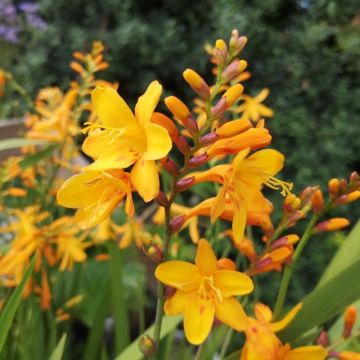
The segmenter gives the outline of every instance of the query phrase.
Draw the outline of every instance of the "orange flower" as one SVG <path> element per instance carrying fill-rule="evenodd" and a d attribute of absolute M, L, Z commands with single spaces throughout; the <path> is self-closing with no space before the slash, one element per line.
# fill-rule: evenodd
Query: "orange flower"
<path fill-rule="evenodd" d="M 157 279 L 167 285 L 176 289 L 175 294 L 165 301 L 164 311 L 168 315 L 173 315 L 184 314 L 184 329 L 186 337 L 191 344 L 200 344 L 206 339 L 210 332 L 215 316 L 222 322 L 238 331 L 242 331 L 246 329 L 248 325 L 248 321 L 243 309 L 236 296 L 249 294 L 253 289 L 253 284 L 251 279 L 245 274 L 231 270 L 223 270 L 219 269 L 216 257 L 209 243 L 204 239 L 199 240 L 195 261 L 195 264 L 182 261 L 168 261 L 161 264 L 156 268 L 155 275 Z"/>

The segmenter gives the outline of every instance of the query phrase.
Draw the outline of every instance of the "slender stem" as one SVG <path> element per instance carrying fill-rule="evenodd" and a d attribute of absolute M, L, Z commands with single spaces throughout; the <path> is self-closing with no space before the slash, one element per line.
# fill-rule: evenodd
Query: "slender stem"
<path fill-rule="evenodd" d="M 205 342 L 203 342 L 197 349 L 194 360 L 200 360 L 201 358 L 204 347 Z"/>
<path fill-rule="evenodd" d="M 274 311 L 274 318 L 278 319 L 281 313 L 285 300 L 290 282 L 295 265 L 308 241 L 312 233 L 312 231 L 319 218 L 320 214 L 314 214 L 311 219 L 304 233 L 301 238 L 297 247 L 294 253 L 291 265 L 286 266 L 281 282 L 280 287 L 275 306 Z"/>
<path fill-rule="evenodd" d="M 156 313 L 154 333 L 154 340 L 157 347 L 159 346 L 160 337 L 163 313 L 163 307 L 165 298 L 164 297 L 164 285 L 160 282 L 158 282 L 157 295 L 157 302 Z M 165 208 L 165 215 L 164 238 L 164 252 L 163 258 L 166 260 L 168 253 L 169 245 L 171 236 L 170 227 L 170 206 Z"/>
<path fill-rule="evenodd" d="M 234 330 L 231 328 L 230 328 L 227 333 L 224 340 L 223 344 L 220 351 L 220 359 L 224 359 L 226 353 L 232 337 L 233 336 Z"/>

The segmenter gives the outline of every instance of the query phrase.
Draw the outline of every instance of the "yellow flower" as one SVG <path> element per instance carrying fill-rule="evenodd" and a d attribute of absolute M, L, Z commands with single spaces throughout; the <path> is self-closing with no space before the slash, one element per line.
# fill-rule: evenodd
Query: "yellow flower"
<path fill-rule="evenodd" d="M 270 149 L 262 150 L 254 153 L 248 156 L 250 149 L 245 149 L 238 153 L 230 165 L 225 164 L 216 166 L 206 171 L 192 174 L 195 178 L 195 182 L 212 181 L 221 183 L 223 186 L 218 193 L 212 205 L 211 214 L 211 220 L 213 221 L 224 213 L 227 200 L 231 202 L 234 209 L 232 228 L 235 242 L 239 243 L 243 238 L 248 213 L 264 213 L 269 208 L 269 204 L 261 191 L 262 186 L 266 185 L 274 189 L 282 189 L 282 195 L 288 194 L 293 185 L 280 181 L 272 176 L 276 174 L 283 168 L 284 157 L 280 152 Z"/>
<path fill-rule="evenodd" d="M 268 306 L 261 304 L 255 305 L 255 314 L 256 318 L 249 318 L 250 326 L 245 330 L 246 337 L 246 341 L 241 353 L 240 360 L 304 360 L 324 360 L 327 355 L 327 350 L 320 346 L 303 346 L 292 350 L 289 344 L 282 345 L 281 340 L 274 334 L 287 326 L 297 314 L 301 308 L 301 304 L 294 307 L 282 320 L 272 323 L 272 311 Z"/>
<path fill-rule="evenodd" d="M 113 88 L 97 86 L 92 93 L 92 100 L 95 111 L 100 120 L 99 124 L 90 123 L 90 134 L 83 144 L 83 151 L 96 161 L 83 170 L 100 170 L 126 168 L 134 164 L 131 173 L 131 181 L 142 198 L 147 202 L 155 198 L 159 190 L 159 175 L 155 161 L 164 157 L 168 154 L 172 146 L 171 139 L 166 129 L 159 125 L 151 122 L 152 115 L 161 95 L 162 87 L 156 80 L 149 85 L 144 94 L 138 100 L 134 115 L 125 102 Z"/>
<path fill-rule="evenodd" d="M 215 255 L 209 244 L 205 239 L 201 239 L 198 243 L 195 264 L 182 261 L 168 261 L 161 264 L 156 268 L 155 275 L 157 279 L 167 285 L 176 289 L 176 293 L 165 302 L 164 310 L 167 315 L 173 315 L 184 314 L 184 329 L 186 337 L 190 343 L 198 345 L 203 342 L 209 334 L 211 330 L 215 316 L 222 322 L 238 331 L 242 331 L 246 329 L 248 325 L 247 317 L 243 309 L 236 296 L 250 293 L 253 289 L 253 284 L 251 279 L 246 275 L 236 271 L 219 269 Z"/>
<path fill-rule="evenodd" d="M 256 96 L 252 97 L 248 95 L 242 95 L 241 98 L 244 102 L 244 103 L 237 107 L 234 111 L 236 113 L 242 113 L 242 118 L 250 119 L 254 122 L 258 122 L 261 118 L 266 117 L 272 117 L 273 113 L 272 109 L 262 104 L 261 103 L 268 97 L 269 93 L 269 89 L 265 88 Z"/>
<path fill-rule="evenodd" d="M 98 171 L 89 171 L 73 176 L 64 182 L 57 194 L 57 200 L 59 204 L 66 207 L 78 209 L 75 215 L 75 221 L 83 228 L 87 228 L 92 227 L 100 223 L 109 216 L 116 206 L 126 197 L 125 210 L 128 216 L 132 216 L 134 212 L 131 190 L 131 186 L 128 174 L 119 169 L 118 170 Z"/>

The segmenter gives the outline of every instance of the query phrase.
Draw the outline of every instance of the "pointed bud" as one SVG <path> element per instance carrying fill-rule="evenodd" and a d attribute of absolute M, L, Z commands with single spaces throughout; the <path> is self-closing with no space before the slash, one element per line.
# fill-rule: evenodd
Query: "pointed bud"
<path fill-rule="evenodd" d="M 320 189 L 316 189 L 314 193 L 311 200 L 312 202 L 312 207 L 315 213 L 318 214 L 323 210 L 324 206 L 324 200 L 322 192 Z"/>
<path fill-rule="evenodd" d="M 274 229 L 273 225 L 269 216 L 264 216 L 261 221 L 261 222 L 260 226 L 267 236 L 271 236 L 273 234 L 274 230 Z"/>
<path fill-rule="evenodd" d="M 167 196 L 163 193 L 165 192 L 159 191 L 158 196 L 157 194 L 156 200 L 159 205 L 164 207 L 168 207 L 169 206 L 169 202 Z"/>
<path fill-rule="evenodd" d="M 200 136 L 199 142 L 202 147 L 204 147 L 213 144 L 219 137 L 216 133 L 212 132 L 211 132 L 207 134 L 201 137 Z"/>
<path fill-rule="evenodd" d="M 327 220 L 320 223 L 316 225 L 314 229 L 314 233 L 324 232 L 325 231 L 336 231 L 344 228 L 348 226 L 350 221 L 345 218 L 333 218 L 328 220 Z"/>
<path fill-rule="evenodd" d="M 139 347 L 141 352 L 147 357 L 155 355 L 156 351 L 156 345 L 154 340 L 150 336 L 145 334 L 146 335 L 142 335 L 139 340 Z"/>
<path fill-rule="evenodd" d="M 284 236 L 274 241 L 271 245 L 271 249 L 275 249 L 288 245 L 292 245 L 299 241 L 299 236 L 295 234 L 290 234 L 285 236 Z"/>
<path fill-rule="evenodd" d="M 225 42 L 221 39 L 218 39 L 215 44 L 215 48 L 214 52 L 216 60 L 217 65 L 225 65 L 227 60 L 228 54 L 227 46 Z"/>
<path fill-rule="evenodd" d="M 158 245 L 152 245 L 147 249 L 146 254 L 154 263 L 158 264 L 163 261 L 163 253 L 161 249 L 160 249 Z"/>
<path fill-rule="evenodd" d="M 238 76 L 245 70 L 247 66 L 247 62 L 244 60 L 235 60 L 230 63 L 230 65 L 226 67 L 222 74 L 222 79 L 224 82 L 228 82 L 234 79 Z"/>
<path fill-rule="evenodd" d="M 353 306 L 350 306 L 345 310 L 344 319 L 343 338 L 348 338 L 351 336 L 352 330 L 356 320 L 357 316 L 357 309 Z"/>
<path fill-rule="evenodd" d="M 190 86 L 198 95 L 204 99 L 208 99 L 210 96 L 210 89 L 209 87 L 201 76 L 193 70 L 191 69 L 187 69 L 183 72 L 183 76 L 185 80 Z"/>
<path fill-rule="evenodd" d="M 165 157 L 167 158 L 160 159 L 160 162 L 167 172 L 173 176 L 177 176 L 179 174 L 179 170 L 177 166 L 173 160 L 172 161 L 169 157 Z"/>
<path fill-rule="evenodd" d="M 359 176 L 358 172 L 354 171 L 355 172 L 352 172 L 349 179 L 351 182 L 355 182 L 359 181 Z"/>
<path fill-rule="evenodd" d="M 182 120 L 183 125 L 187 128 L 192 135 L 196 134 L 200 131 L 199 130 L 196 120 L 191 116 L 190 116 L 184 120 Z"/>
<path fill-rule="evenodd" d="M 152 122 L 157 124 L 167 129 L 167 130 L 169 134 L 172 139 L 178 137 L 179 133 L 179 132 L 174 122 L 170 118 L 163 114 L 162 113 L 154 112 L 151 120 Z"/>
<path fill-rule="evenodd" d="M 173 139 L 173 141 L 181 153 L 185 155 L 190 153 L 191 150 L 189 145 L 186 139 L 182 134 L 175 139 Z"/>
<path fill-rule="evenodd" d="M 226 101 L 224 98 L 221 98 L 215 105 L 211 110 L 212 114 L 214 118 L 220 118 L 228 108 Z"/>
<path fill-rule="evenodd" d="M 184 215 L 180 215 L 180 216 L 175 217 L 171 220 L 170 225 L 170 230 L 171 234 L 173 234 L 177 232 L 181 229 L 184 224 L 186 219 Z"/>
<path fill-rule="evenodd" d="M 224 93 L 225 94 L 221 97 L 224 98 L 229 109 L 239 98 L 243 92 L 244 88 L 241 84 L 236 84 L 232 86 Z"/>
<path fill-rule="evenodd" d="M 182 122 L 186 120 L 191 114 L 190 115 L 190 111 L 188 108 L 181 100 L 174 96 L 169 96 L 164 99 L 165 104 L 174 116 Z"/>
<path fill-rule="evenodd" d="M 323 330 L 320 334 L 317 340 L 317 344 L 321 346 L 326 347 L 329 345 L 329 338 L 327 332 Z"/>
<path fill-rule="evenodd" d="M 354 191 L 348 194 L 343 195 L 337 198 L 335 202 L 336 205 L 340 205 L 350 203 L 355 201 L 359 199 L 360 197 L 360 191 L 356 190 L 358 191 Z"/>
<path fill-rule="evenodd" d="M 194 176 L 190 176 L 192 177 L 184 178 L 176 182 L 176 190 L 179 192 L 183 191 L 187 189 L 192 186 L 195 180 L 195 178 Z"/>
<path fill-rule="evenodd" d="M 239 243 L 235 243 L 236 248 L 243 254 L 247 257 L 248 257 L 250 261 L 254 261 L 255 260 L 257 256 L 254 244 L 249 238 L 245 237 L 244 237 L 242 241 Z"/>
<path fill-rule="evenodd" d="M 189 168 L 195 168 L 200 166 L 204 164 L 208 161 L 209 157 L 207 153 L 203 153 L 203 154 L 193 157 L 190 159 L 188 164 Z"/>
<path fill-rule="evenodd" d="M 266 255 L 266 256 L 259 260 L 255 265 L 255 269 L 259 272 L 265 271 L 266 268 L 268 268 L 268 266 L 272 264 L 272 260 L 270 256 Z"/>
<path fill-rule="evenodd" d="M 246 119 L 235 119 L 230 121 L 229 121 L 224 124 L 217 129 L 216 130 L 216 134 L 221 138 L 225 138 L 232 137 L 244 132 L 252 127 L 251 121 Z"/>
<path fill-rule="evenodd" d="M 340 186 L 340 180 L 338 178 L 334 178 L 330 180 L 328 184 L 328 189 L 331 197 L 333 198 L 337 197 L 339 192 Z"/>
<path fill-rule="evenodd" d="M 230 48 L 231 55 L 233 56 L 237 56 L 244 48 L 247 42 L 247 37 L 243 36 L 239 36 L 238 30 L 234 29 L 232 32 L 229 44 Z"/>

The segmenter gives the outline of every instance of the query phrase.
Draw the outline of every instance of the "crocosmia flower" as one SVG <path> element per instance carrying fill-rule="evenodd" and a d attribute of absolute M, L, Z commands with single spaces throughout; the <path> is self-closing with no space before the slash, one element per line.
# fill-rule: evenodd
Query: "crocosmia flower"
<path fill-rule="evenodd" d="M 232 270 L 222 270 L 210 245 L 205 239 L 199 239 L 198 246 L 194 264 L 182 261 L 168 261 L 159 265 L 155 272 L 156 279 L 176 290 L 175 294 L 166 300 L 164 310 L 167 315 L 184 314 L 184 329 L 186 337 L 190 343 L 197 345 L 202 343 L 210 333 L 215 316 L 222 322 L 238 331 L 244 331 L 248 325 L 248 319 L 241 305 L 235 296 L 248 294 L 253 291 L 253 282 L 248 276 L 240 272 Z"/>
<path fill-rule="evenodd" d="M 83 151 L 96 161 L 84 169 L 85 171 L 127 168 L 132 165 L 131 174 L 131 181 L 134 187 L 143 199 L 147 202 L 155 198 L 159 190 L 159 175 L 155 161 L 164 157 L 168 154 L 172 146 L 171 139 L 166 129 L 159 125 L 151 122 L 152 114 L 159 101 L 162 91 L 162 86 L 155 80 L 149 86 L 144 94 L 139 98 L 135 108 L 135 115 L 130 109 L 126 103 L 113 88 L 97 86 L 92 95 L 92 101 L 95 112 L 100 120 L 99 124 L 89 123 L 90 134 L 83 144 Z"/>

